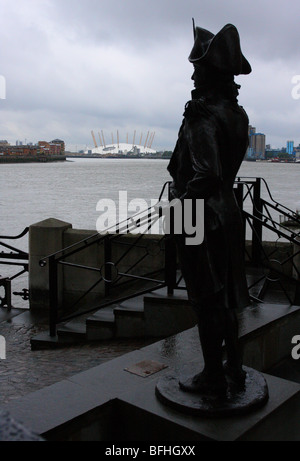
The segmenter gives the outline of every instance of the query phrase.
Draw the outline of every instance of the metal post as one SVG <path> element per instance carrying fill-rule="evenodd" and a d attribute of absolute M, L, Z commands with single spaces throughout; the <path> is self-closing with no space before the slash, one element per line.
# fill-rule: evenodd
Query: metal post
<path fill-rule="evenodd" d="M 236 189 L 235 187 L 234 190 L 235 197 L 236 199 L 238 204 L 241 211 L 243 210 L 243 195 L 244 185 L 242 182 L 238 182 L 237 185 Z"/>
<path fill-rule="evenodd" d="M 300 236 L 299 236 L 295 239 L 299 244 L 294 243 L 293 247 L 294 249 L 294 255 L 293 259 L 294 265 L 294 275 L 296 279 L 297 280 L 296 285 L 295 295 L 293 303 L 296 305 L 300 305 L 300 252 L 299 254 L 300 249 Z"/>
<path fill-rule="evenodd" d="M 105 273 L 105 297 L 109 296 L 110 292 L 110 284 L 109 280 L 111 280 L 111 266 L 107 263 L 111 262 L 112 255 L 111 246 L 111 241 L 109 237 L 110 236 L 106 236 L 104 240 L 104 253 Z"/>
<path fill-rule="evenodd" d="M 166 236 L 165 241 L 165 279 L 167 287 L 167 291 L 170 295 L 174 293 L 174 289 L 176 285 L 176 279 L 177 259 L 177 255 L 176 246 L 174 240 L 174 238 L 171 234 L 170 236 Z"/>
<path fill-rule="evenodd" d="M 238 186 L 234 189 L 235 197 L 237 201 L 238 206 L 239 206 L 243 223 L 243 228 L 244 242 L 244 246 L 246 243 L 246 221 L 245 217 L 243 213 L 244 205 L 244 183 L 242 182 L 238 182 L 237 185 Z"/>
<path fill-rule="evenodd" d="M 258 219 L 253 219 L 252 247 L 252 258 L 254 263 L 259 264 L 261 263 L 262 234 L 262 213 L 261 190 L 261 179 L 257 177 L 253 187 L 253 216 Z"/>
<path fill-rule="evenodd" d="M 56 328 L 58 316 L 58 265 L 54 257 L 49 258 L 49 328 L 49 332 L 51 337 L 56 337 Z"/>
<path fill-rule="evenodd" d="M 177 257 L 177 250 L 174 238 L 174 209 L 172 206 L 170 209 L 170 235 L 166 235 L 165 240 L 165 280 L 167 287 L 167 292 L 170 296 L 174 293 L 174 289 L 176 286 Z M 169 203 L 171 199 L 170 194 L 170 183 L 169 186 L 168 193 L 168 197 Z"/>

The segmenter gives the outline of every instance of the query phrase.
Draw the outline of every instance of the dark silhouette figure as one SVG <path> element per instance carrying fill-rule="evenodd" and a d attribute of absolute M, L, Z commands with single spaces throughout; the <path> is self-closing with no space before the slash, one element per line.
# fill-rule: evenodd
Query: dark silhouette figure
<path fill-rule="evenodd" d="M 243 225 L 239 208 L 235 199 L 233 188 L 234 181 L 248 147 L 248 117 L 244 110 L 237 102 L 239 85 L 234 83 L 234 75 L 251 73 L 250 65 L 241 52 L 239 34 L 235 26 L 228 24 L 215 35 L 204 29 L 194 26 L 194 45 L 188 60 L 194 65 L 193 79 L 195 88 L 192 92 L 192 99 L 186 104 L 183 122 L 179 132 L 177 143 L 168 167 L 169 172 L 173 179 L 171 186 L 171 199 L 180 199 L 184 205 L 184 199 L 204 199 L 204 242 L 200 245 L 186 245 L 184 234 L 175 236 L 182 273 L 186 283 L 189 299 L 197 314 L 200 339 L 205 365 L 203 371 L 181 385 L 183 390 L 193 392 L 222 394 L 227 389 L 228 378 L 238 384 L 244 384 L 245 374 L 242 365 L 242 356 L 238 343 L 238 328 L 236 309 L 245 307 L 250 304 L 247 287 L 244 264 L 244 248 Z M 228 361 L 223 365 L 222 352 L 223 341 L 225 341 Z"/>

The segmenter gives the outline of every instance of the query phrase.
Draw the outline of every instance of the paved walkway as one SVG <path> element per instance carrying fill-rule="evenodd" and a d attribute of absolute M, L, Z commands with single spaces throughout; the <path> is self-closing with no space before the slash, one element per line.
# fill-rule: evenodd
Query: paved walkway
<path fill-rule="evenodd" d="M 12 318 L 1 309 L 0 316 L 0 334 L 6 339 L 6 360 L 0 360 L 0 405 L 54 383 L 80 372 L 98 365 L 123 354 L 147 345 L 151 341 L 137 340 L 114 340 L 74 346 L 68 346 L 60 349 L 50 350 L 32 351 L 30 345 L 30 338 L 40 332 L 47 330 L 47 324 L 44 320 L 37 324 L 29 320 L 22 315 L 18 315 Z"/>

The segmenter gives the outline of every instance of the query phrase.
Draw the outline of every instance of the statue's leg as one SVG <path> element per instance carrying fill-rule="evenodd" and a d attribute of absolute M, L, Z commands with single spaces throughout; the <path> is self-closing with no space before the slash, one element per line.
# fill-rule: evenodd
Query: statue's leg
<path fill-rule="evenodd" d="M 225 335 L 225 341 L 227 356 L 227 361 L 225 367 L 225 372 L 235 383 L 239 384 L 243 384 L 245 380 L 246 374 L 242 367 L 242 352 L 241 347 L 239 343 L 238 326 L 238 322 L 235 310 L 233 309 L 228 309 L 224 312 L 225 316 L 225 324 L 226 328 Z"/>
<path fill-rule="evenodd" d="M 224 394 L 227 388 L 227 383 L 224 372 L 222 356 L 222 345 L 224 338 L 224 331 L 222 319 L 223 317 L 221 310 L 213 305 L 205 306 L 201 307 L 197 306 L 196 310 L 198 317 L 198 327 L 200 340 L 204 361 L 204 367 L 203 371 L 195 375 L 192 379 L 180 383 L 181 388 L 186 391 L 192 392 L 203 393 Z"/>

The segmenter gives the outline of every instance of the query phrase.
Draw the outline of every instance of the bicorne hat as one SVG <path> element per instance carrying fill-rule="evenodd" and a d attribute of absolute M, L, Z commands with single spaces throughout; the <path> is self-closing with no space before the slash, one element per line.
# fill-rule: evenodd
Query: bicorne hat
<path fill-rule="evenodd" d="M 231 24 L 227 24 L 215 35 L 209 31 L 194 25 L 194 36 L 195 42 L 189 57 L 189 61 L 195 65 L 207 64 L 213 67 L 218 71 L 235 75 L 244 74 L 249 74 L 252 70 L 249 63 L 242 53 L 240 43 L 239 33 L 236 27 Z"/>

